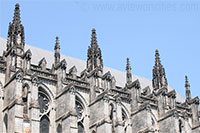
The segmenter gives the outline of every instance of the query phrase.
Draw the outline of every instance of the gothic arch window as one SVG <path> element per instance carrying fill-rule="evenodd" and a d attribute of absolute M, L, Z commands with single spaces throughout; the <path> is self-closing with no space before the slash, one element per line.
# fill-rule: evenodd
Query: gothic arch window
<path fill-rule="evenodd" d="M 42 117 L 40 121 L 40 133 L 49 133 L 49 127 L 50 123 L 49 118 L 45 115 L 43 116 Z"/>
<path fill-rule="evenodd" d="M 109 116 L 110 120 L 113 120 L 113 116 L 114 106 L 112 103 L 109 105 L 110 109 Z"/>
<path fill-rule="evenodd" d="M 76 111 L 78 120 L 77 123 L 78 129 L 78 133 L 84 133 L 85 132 L 84 129 L 84 113 L 85 111 L 84 106 L 81 100 L 76 96 L 76 103 L 75 101 L 76 107 Z"/>
<path fill-rule="evenodd" d="M 122 111 L 122 120 L 125 121 L 128 119 L 127 115 L 124 110 L 123 108 Z"/>
<path fill-rule="evenodd" d="M 57 133 L 62 133 L 62 127 L 60 123 L 57 128 Z"/>
<path fill-rule="evenodd" d="M 78 100 L 76 100 L 76 110 L 77 116 L 79 120 L 82 119 L 83 115 L 84 108 L 83 107 L 82 103 Z"/>
<path fill-rule="evenodd" d="M 49 102 L 50 102 L 49 98 L 47 94 L 41 91 L 39 91 L 38 98 L 39 102 L 38 100 L 39 103 L 40 111 L 41 114 L 45 114 L 48 113 L 49 109 Z"/>
<path fill-rule="evenodd" d="M 42 88 L 40 86 L 38 93 L 38 100 L 40 112 L 40 133 L 49 133 L 50 123 L 49 117 L 50 111 L 50 98 L 46 91 Z"/>
<path fill-rule="evenodd" d="M 83 122 L 78 122 L 78 133 L 84 133 L 84 127 L 82 123 Z"/>
<path fill-rule="evenodd" d="M 183 124 L 182 120 L 179 119 L 179 132 L 182 133 Z"/>
<path fill-rule="evenodd" d="M 128 132 L 127 131 L 127 123 L 128 117 L 124 109 L 122 107 L 122 120 L 124 124 L 124 133 Z"/>
<path fill-rule="evenodd" d="M 28 112 L 28 103 L 27 105 L 28 101 L 28 92 L 29 88 L 28 84 L 24 84 L 22 89 L 22 93 L 23 107 L 24 105 L 23 110 L 23 116 L 24 120 L 27 120 L 28 118 L 28 114 L 27 116 Z"/>
<path fill-rule="evenodd" d="M 5 129 L 6 133 L 8 132 L 8 115 L 6 113 L 4 116 L 3 122 L 4 120 Z"/>

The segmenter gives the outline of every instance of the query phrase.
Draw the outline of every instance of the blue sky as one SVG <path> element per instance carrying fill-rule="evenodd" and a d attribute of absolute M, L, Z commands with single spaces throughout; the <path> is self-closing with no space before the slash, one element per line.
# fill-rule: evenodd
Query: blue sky
<path fill-rule="evenodd" d="M 190 1 L 168 0 L 163 1 L 159 0 L 150 1 L 146 0 L 140 1 L 136 0 L 128 1 L 121 0 L 119 1 L 113 0 L 108 2 L 104 0 L 95 1 L 77 0 L 70 1 L 66 0 L 47 0 L 40 1 L 38 0 L 31 0 L 27 1 L 23 0 L 19 1 L 11 0 L 0 0 L 0 36 L 6 38 L 7 38 L 8 24 L 12 20 L 15 3 L 20 2 L 21 11 L 21 19 L 25 29 L 25 39 L 27 44 L 53 51 L 55 40 L 55 36 L 59 36 L 61 45 L 61 53 L 70 56 L 86 60 L 87 54 L 87 48 L 90 43 L 91 33 L 91 28 L 96 27 L 98 43 L 102 51 L 104 65 L 110 67 L 123 71 L 125 71 L 126 58 L 129 57 L 132 65 L 132 73 L 138 75 L 151 79 L 152 79 L 152 70 L 154 63 L 154 59 L 155 49 L 158 48 L 161 56 L 161 60 L 166 72 L 168 83 L 182 95 L 185 96 L 185 90 L 184 85 L 185 79 L 185 75 L 188 75 L 191 86 L 192 96 L 200 95 L 200 58 L 200 2 L 191 0 Z"/>

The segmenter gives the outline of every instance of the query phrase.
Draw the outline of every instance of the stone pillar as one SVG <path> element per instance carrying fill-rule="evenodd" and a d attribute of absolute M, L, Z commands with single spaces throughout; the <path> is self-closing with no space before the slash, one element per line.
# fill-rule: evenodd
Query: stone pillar
<path fill-rule="evenodd" d="M 173 119 L 174 123 L 174 127 L 172 127 L 170 128 L 174 128 L 174 133 L 179 133 L 180 132 L 179 129 L 179 119 L 177 111 L 175 111 L 173 117 L 174 121 Z"/>
<path fill-rule="evenodd" d="M 12 107 L 14 108 L 11 108 L 11 110 L 15 110 L 14 113 L 15 111 L 14 115 L 15 113 L 15 126 L 14 128 L 15 132 L 22 132 L 23 130 L 23 106 L 22 95 L 22 91 L 23 85 L 22 87 L 23 73 L 20 71 L 18 71 L 16 75 L 16 89 L 15 87 L 16 102 L 15 106 Z M 12 128 L 14 127 L 9 127 Z M 10 110 L 9 111 L 10 113 Z"/>
<path fill-rule="evenodd" d="M 65 102 L 69 103 L 65 106 L 68 106 L 64 108 L 68 109 L 66 111 L 67 114 L 65 114 L 65 118 L 62 118 L 63 120 L 62 124 L 63 130 L 64 133 L 66 132 L 67 133 L 76 133 L 78 132 L 77 123 L 77 117 L 75 107 L 75 88 L 76 87 L 72 86 L 70 87 L 69 88 L 69 89 L 66 96 L 67 96 L 67 100 L 69 100 Z"/>
<path fill-rule="evenodd" d="M 128 119 L 128 123 L 126 131 L 126 133 L 132 133 L 132 128 L 131 119 Z"/>
<path fill-rule="evenodd" d="M 93 129 L 97 133 L 112 133 L 112 129 L 114 132 L 114 123 L 111 121 L 114 121 L 114 118 L 109 117 L 112 116 L 110 115 L 114 116 L 114 106 L 112 102 L 113 108 L 112 110 L 111 108 L 109 95 L 107 94 L 103 94 L 105 95 L 102 95 L 101 99 L 94 101 L 89 105 L 90 113 L 90 129 L 92 133 Z"/>
<path fill-rule="evenodd" d="M 164 88 L 159 89 L 156 91 L 154 91 L 154 93 L 157 97 L 158 103 L 158 112 L 159 116 L 161 116 L 165 113 L 166 99 L 167 88 L 163 87 Z"/>
<path fill-rule="evenodd" d="M 0 83 L 0 122 L 1 120 L 0 127 L 0 133 L 3 133 L 3 110 L 2 112 L 3 108 L 3 86 L 1 82 Z"/>
<path fill-rule="evenodd" d="M 131 112 L 133 112 L 137 110 L 138 108 L 138 98 L 140 94 L 140 88 L 139 81 L 136 81 L 131 84 L 130 83 L 131 88 L 130 86 L 131 89 L 130 90 L 131 92 L 130 91 L 131 95 Z"/>
<path fill-rule="evenodd" d="M 30 120 L 31 132 L 38 133 L 39 133 L 40 128 L 40 124 L 39 115 L 40 113 L 38 101 L 38 80 L 36 76 L 35 75 L 32 79 L 31 94 L 30 112 Z"/>
<path fill-rule="evenodd" d="M 95 88 L 96 90 L 95 85 L 95 77 L 90 77 L 89 81 L 90 79 L 90 102 L 94 101 L 94 100 L 96 97 L 96 92 Z"/>
<path fill-rule="evenodd" d="M 52 100 L 52 107 L 50 112 L 50 116 L 49 117 L 51 121 L 50 123 L 51 123 L 50 133 L 56 133 L 57 129 L 56 131 L 57 128 L 55 120 L 56 120 L 56 113 L 55 106 L 55 102 L 56 101 Z"/>
<path fill-rule="evenodd" d="M 199 104 L 199 99 L 200 98 L 196 97 L 192 99 L 191 98 L 191 103 L 192 117 L 192 123 L 193 127 L 199 126 L 200 125 L 199 118 L 199 110 L 198 112 Z"/>
<path fill-rule="evenodd" d="M 119 98 L 118 96 L 116 99 L 116 122 L 115 129 L 115 133 L 123 133 L 123 128 L 122 115 L 121 100 L 120 96 Z"/>
<path fill-rule="evenodd" d="M 89 112 L 85 112 L 88 114 L 85 114 L 84 121 L 85 124 L 88 125 L 89 125 Z M 85 126 L 85 132 L 88 133 L 89 133 L 90 129 L 89 131 L 89 126 L 87 126 L 87 129 Z"/>

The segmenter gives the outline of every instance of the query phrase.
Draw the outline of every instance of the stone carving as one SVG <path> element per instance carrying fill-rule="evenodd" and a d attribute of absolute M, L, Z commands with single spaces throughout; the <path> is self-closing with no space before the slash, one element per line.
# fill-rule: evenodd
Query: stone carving
<path fill-rule="evenodd" d="M 163 86 L 166 87 L 168 85 L 167 80 L 165 73 L 165 70 L 162 65 L 160 59 L 159 51 L 156 49 L 155 60 L 155 65 L 153 71 L 153 81 L 152 79 L 153 88 L 156 90 L 163 87 Z"/>
<path fill-rule="evenodd" d="M 200 122 L 199 97 L 192 98 L 189 81 L 187 75 L 185 78 L 185 86 L 186 100 L 182 100 L 175 90 L 170 90 L 168 85 L 164 67 L 161 63 L 158 49 L 155 53 L 155 64 L 153 68 L 153 76 L 152 83 L 145 79 L 132 75 L 130 62 L 128 57 L 126 63 L 126 73 L 103 67 L 103 62 L 101 50 L 97 42 L 96 34 L 96 30 L 92 28 L 91 43 L 88 49 L 87 58 L 87 66 L 83 69 L 84 62 L 71 58 L 67 58 L 60 55 L 60 44 L 58 36 L 54 46 L 54 56 L 50 64 L 51 68 L 47 65 L 50 55 L 41 56 L 42 60 L 32 59 L 32 54 L 38 53 L 35 48 L 24 51 L 24 28 L 21 22 L 20 15 L 19 4 L 16 4 L 13 20 L 9 25 L 8 32 L 7 45 L 0 40 L 1 46 L 6 45 L 7 47 L 0 58 L 0 79 L 3 83 L 0 86 L 0 117 L 3 121 L 0 125 L 0 132 L 6 132 L 10 133 L 19 132 L 50 133 L 50 132 L 67 133 L 124 133 L 141 132 L 168 133 L 179 132 L 196 133 L 200 133 Z M 67 70 L 67 62 L 71 68 Z"/>
<path fill-rule="evenodd" d="M 28 114 L 27 116 L 28 112 L 28 86 L 26 83 L 23 87 L 22 92 L 22 98 L 24 106 L 23 104 L 24 108 L 23 106 L 23 114 L 24 120 L 27 120 L 28 118 Z"/>
<path fill-rule="evenodd" d="M 47 113 L 48 113 L 49 109 L 49 100 L 47 96 L 43 93 L 39 93 L 38 100 L 39 101 L 40 113 L 44 114 Z"/>
<path fill-rule="evenodd" d="M 88 72 L 90 72 L 94 70 L 95 68 L 99 68 L 102 72 L 103 70 L 103 61 L 101 53 L 101 49 L 98 46 L 96 38 L 96 31 L 93 27 L 92 31 L 92 35 L 91 44 L 88 48 L 87 64 L 87 68 Z"/>

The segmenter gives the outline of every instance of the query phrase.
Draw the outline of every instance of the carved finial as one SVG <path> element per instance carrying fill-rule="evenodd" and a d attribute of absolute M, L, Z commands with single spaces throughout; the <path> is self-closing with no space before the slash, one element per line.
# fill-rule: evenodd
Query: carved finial
<path fill-rule="evenodd" d="M 156 49 L 155 54 L 155 66 L 158 66 L 158 68 L 161 63 L 160 59 L 160 55 L 158 49 Z"/>
<path fill-rule="evenodd" d="M 59 38 L 60 37 L 56 36 L 56 41 L 55 45 L 54 50 L 60 49 L 60 45 Z"/>
<path fill-rule="evenodd" d="M 96 32 L 95 28 L 92 29 L 91 43 L 91 47 L 96 48 L 98 47 L 97 41 Z"/>
<path fill-rule="evenodd" d="M 56 36 L 56 41 L 54 49 L 55 51 L 54 55 L 55 61 L 55 65 L 59 64 L 60 62 L 60 45 L 59 38 L 60 37 Z"/>
<path fill-rule="evenodd" d="M 185 75 L 185 81 L 186 95 L 186 99 L 188 100 L 192 99 L 191 98 L 190 85 L 188 79 L 187 75 L 186 77 Z"/>
<path fill-rule="evenodd" d="M 89 72 L 97 68 L 99 68 L 99 70 L 103 71 L 103 62 L 101 53 L 101 49 L 99 47 L 97 43 L 96 32 L 96 31 L 93 27 L 92 31 L 91 40 L 91 44 L 88 48 L 88 53 L 87 58 L 88 56 L 87 63 L 87 68 L 88 72 Z"/>
<path fill-rule="evenodd" d="M 132 81 L 131 67 L 130 63 L 129 58 L 127 58 L 126 71 L 126 76 L 127 82 L 129 85 Z"/>
<path fill-rule="evenodd" d="M 20 8 L 19 3 L 16 3 L 15 8 L 13 20 L 13 24 L 20 24 L 21 23 L 20 16 L 20 10 L 19 6 Z"/>
<path fill-rule="evenodd" d="M 159 89 L 163 87 L 167 87 L 168 83 L 167 82 L 166 73 L 165 75 L 165 70 L 162 65 L 160 59 L 160 57 L 158 49 L 156 49 L 155 54 L 155 64 L 153 70 L 153 79 L 152 81 L 153 87 L 155 90 Z"/>

